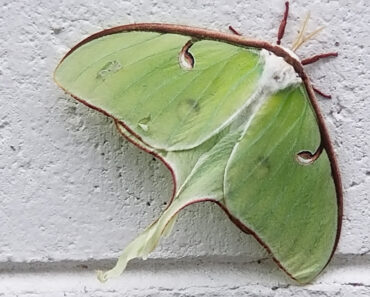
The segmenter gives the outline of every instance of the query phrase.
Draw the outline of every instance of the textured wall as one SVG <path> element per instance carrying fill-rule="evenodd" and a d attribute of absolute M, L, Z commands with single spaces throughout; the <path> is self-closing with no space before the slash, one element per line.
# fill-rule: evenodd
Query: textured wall
<path fill-rule="evenodd" d="M 284 296 L 370 296 L 370 208 L 369 204 L 370 174 L 369 150 L 370 126 L 369 76 L 370 54 L 370 4 L 366 1 L 331 1 L 305 0 L 292 2 L 287 31 L 282 44 L 289 47 L 306 12 L 311 11 L 310 30 L 325 25 L 325 31 L 298 51 L 300 58 L 326 51 L 337 50 L 341 56 L 306 67 L 314 85 L 334 96 L 332 100 L 320 99 L 320 104 L 332 137 L 342 173 L 344 192 L 344 212 L 342 237 L 333 262 L 313 285 L 297 287 L 281 273 L 252 238 L 239 231 L 216 206 L 209 204 L 190 206 L 181 216 L 171 236 L 163 241 L 147 262 L 133 261 L 122 277 L 103 285 L 96 281 L 93 269 L 111 265 L 121 249 L 141 230 L 155 218 L 165 206 L 171 191 L 170 175 L 164 166 L 122 139 L 108 118 L 76 102 L 57 88 L 52 79 L 52 73 L 59 60 L 74 44 L 90 34 L 108 27 L 135 22 L 159 22 L 184 24 L 226 31 L 230 23 L 246 36 L 274 41 L 284 4 L 282 0 L 178 1 L 174 0 L 88 1 L 65 0 L 37 1 L 0 1 L 0 296 L 80 296 L 85 292 L 87 296 L 157 296 Z"/>

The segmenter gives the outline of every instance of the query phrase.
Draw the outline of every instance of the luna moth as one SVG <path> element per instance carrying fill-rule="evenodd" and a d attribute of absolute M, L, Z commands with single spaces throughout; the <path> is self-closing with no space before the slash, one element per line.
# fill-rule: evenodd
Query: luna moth
<path fill-rule="evenodd" d="M 215 202 L 241 230 L 253 236 L 270 254 L 279 267 L 293 279 L 300 283 L 308 283 L 320 273 L 332 258 L 339 239 L 342 213 L 342 190 L 338 167 L 326 127 L 315 97 L 315 91 L 324 94 L 313 87 L 303 67 L 322 58 L 338 55 L 334 52 L 300 60 L 294 51 L 317 31 L 304 37 L 307 17 L 292 50 L 280 46 L 287 20 L 289 5 L 287 1 L 284 17 L 279 27 L 277 45 L 262 41 L 243 37 L 231 27 L 232 34 L 185 26 L 153 23 L 130 24 L 101 31 L 80 42 L 69 51 L 56 68 L 54 79 L 63 90 L 81 102 L 113 118 L 119 131 L 126 139 L 163 162 L 171 172 L 174 186 L 173 194 L 163 214 L 125 248 L 115 267 L 108 271 L 98 273 L 99 280 L 103 281 L 122 274 L 129 260 L 138 257 L 145 258 L 158 244 L 161 237 L 169 233 L 180 210 L 191 204 L 207 201 Z"/>

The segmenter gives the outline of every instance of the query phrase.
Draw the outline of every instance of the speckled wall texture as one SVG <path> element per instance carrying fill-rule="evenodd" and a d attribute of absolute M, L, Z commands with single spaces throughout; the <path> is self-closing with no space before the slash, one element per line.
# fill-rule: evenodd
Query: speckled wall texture
<path fill-rule="evenodd" d="M 369 158 L 370 122 L 369 75 L 370 55 L 370 5 L 368 1 L 328 1 L 311 0 L 293 1 L 283 45 L 289 47 L 297 34 L 297 30 L 306 13 L 311 11 L 310 30 L 325 25 L 322 33 L 299 49 L 297 54 L 302 58 L 326 51 L 338 51 L 340 56 L 305 67 L 315 85 L 333 96 L 332 100 L 320 99 L 320 106 L 331 134 L 341 170 L 344 190 L 344 211 L 342 236 L 335 257 L 324 273 L 310 286 L 298 287 L 280 272 L 253 238 L 239 231 L 216 206 L 211 204 L 193 205 L 182 214 L 170 237 L 164 240 L 146 262 L 132 261 L 123 277 L 103 285 L 96 281 L 93 269 L 110 266 L 123 247 L 141 230 L 159 215 L 170 195 L 172 190 L 170 174 L 164 166 L 120 137 L 110 119 L 82 105 L 63 93 L 53 82 L 52 73 L 57 64 L 69 48 L 88 35 L 105 28 L 133 22 L 157 22 L 183 24 L 225 31 L 230 24 L 246 36 L 275 42 L 277 29 L 284 7 L 283 0 L 178 1 L 174 0 L 155 1 L 143 0 L 82 1 L 78 0 L 24 1 L 0 0 L 0 288 L 0 296 L 169 296 L 370 296 L 370 165 Z"/>

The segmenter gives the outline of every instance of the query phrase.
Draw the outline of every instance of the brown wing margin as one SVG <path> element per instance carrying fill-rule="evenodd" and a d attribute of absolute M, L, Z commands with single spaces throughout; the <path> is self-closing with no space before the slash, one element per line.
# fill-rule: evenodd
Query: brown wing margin
<path fill-rule="evenodd" d="M 135 31 L 145 31 L 163 33 L 169 33 L 185 35 L 195 39 L 201 39 L 214 40 L 231 44 L 237 46 L 253 47 L 267 50 L 282 58 L 293 67 L 302 80 L 306 88 L 309 99 L 316 115 L 321 137 L 321 143 L 323 147 L 327 152 L 330 163 L 332 175 L 335 185 L 337 198 L 338 212 L 337 233 L 333 249 L 329 259 L 325 266 L 329 263 L 335 251 L 338 244 L 341 231 L 343 211 L 343 193 L 340 175 L 334 149 L 331 143 L 328 131 L 326 127 L 324 119 L 320 111 L 318 103 L 313 88 L 309 79 L 303 68 L 302 63 L 292 56 L 283 48 L 277 45 L 274 45 L 268 42 L 254 39 L 249 39 L 242 36 L 205 29 L 173 24 L 149 23 L 138 23 L 136 24 L 131 24 L 115 27 L 98 32 L 86 38 L 73 47 L 63 58 L 61 62 L 69 55 L 78 48 L 89 41 L 108 35 L 124 32 Z M 224 207 L 222 207 L 232 220 L 241 230 L 251 234 L 269 251 L 269 249 L 253 231 L 247 229 L 241 222 L 236 222 Z M 78 100 L 87 105 L 104 113 L 105 112 L 88 104 L 81 99 L 74 97 Z M 274 257 L 274 261 L 287 273 L 287 272 Z M 168 167 L 168 166 L 160 157 L 159 159 Z M 174 175 L 173 180 L 175 181 Z"/>

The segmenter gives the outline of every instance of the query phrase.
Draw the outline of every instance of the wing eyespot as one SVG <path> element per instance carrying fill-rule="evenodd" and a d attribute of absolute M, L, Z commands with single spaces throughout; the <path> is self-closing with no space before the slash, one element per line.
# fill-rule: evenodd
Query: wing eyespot
<path fill-rule="evenodd" d="M 189 40 L 182 48 L 179 54 L 179 64 L 182 69 L 186 70 L 190 70 L 194 68 L 195 60 L 193 56 L 189 51 L 190 47 L 192 46 L 194 42 L 191 40 Z"/>
<path fill-rule="evenodd" d="M 119 61 L 115 60 L 107 62 L 97 73 L 96 78 L 104 81 L 107 77 L 117 72 L 122 69 L 123 66 L 122 65 Z"/>
<path fill-rule="evenodd" d="M 314 163 L 320 156 L 322 152 L 323 148 L 323 147 L 321 144 L 316 151 L 317 152 L 312 153 L 309 151 L 302 151 L 296 154 L 295 158 L 298 163 L 302 165 L 309 165 Z"/>

